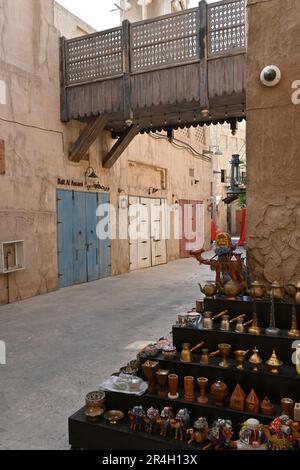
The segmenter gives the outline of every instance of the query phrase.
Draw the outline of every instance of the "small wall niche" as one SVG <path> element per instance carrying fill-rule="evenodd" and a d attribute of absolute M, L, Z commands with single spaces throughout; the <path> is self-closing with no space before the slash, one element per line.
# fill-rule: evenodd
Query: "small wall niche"
<path fill-rule="evenodd" d="M 24 241 L 14 241 L 0 242 L 0 272 L 5 274 L 18 271 L 26 269 L 25 268 L 24 245 Z"/>

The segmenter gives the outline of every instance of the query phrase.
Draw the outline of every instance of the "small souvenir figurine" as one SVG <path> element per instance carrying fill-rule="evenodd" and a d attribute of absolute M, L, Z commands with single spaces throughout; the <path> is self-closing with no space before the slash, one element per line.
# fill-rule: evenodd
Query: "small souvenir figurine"
<path fill-rule="evenodd" d="M 160 425 L 160 435 L 166 438 L 169 426 L 169 421 L 174 418 L 172 407 L 168 406 L 170 407 L 164 407 L 164 408 L 161 413 L 160 418 L 161 419 L 157 419 L 157 421 Z"/>
<path fill-rule="evenodd" d="M 181 409 L 177 414 L 175 419 L 170 419 L 169 421 L 169 425 L 171 429 L 171 430 L 175 430 L 175 437 L 176 441 L 178 438 L 183 441 L 183 433 L 190 425 L 190 414 L 187 409 Z"/>
<path fill-rule="evenodd" d="M 230 408 L 234 410 L 241 411 L 243 411 L 245 407 L 245 403 L 246 395 L 244 391 L 241 386 L 238 383 L 233 393 L 230 398 Z"/>
<path fill-rule="evenodd" d="M 270 426 L 264 426 L 264 431 L 271 446 L 272 450 L 292 450 L 296 448 L 297 444 L 299 445 L 300 441 L 299 424 L 295 422 L 286 415 L 282 415 L 271 422 Z"/>
<path fill-rule="evenodd" d="M 191 252 L 191 256 L 195 258 L 200 264 L 209 265 L 216 274 L 215 282 L 217 293 L 222 293 L 226 283 L 233 281 L 234 288 L 238 287 L 238 291 L 242 293 L 246 290 L 245 273 L 245 264 L 240 253 L 235 252 L 236 246 L 232 244 L 231 236 L 228 233 L 222 232 L 216 236 L 216 243 L 215 256 L 211 257 L 207 259 L 202 256 L 205 251 L 204 249 Z M 230 293 L 231 295 L 231 288 Z"/>
<path fill-rule="evenodd" d="M 152 407 L 148 409 L 147 412 L 145 419 L 146 427 L 146 432 L 151 433 L 155 432 L 157 424 L 157 419 L 159 416 L 159 411 L 153 407 Z"/>
<path fill-rule="evenodd" d="M 260 401 L 254 389 L 252 389 L 247 397 L 245 401 L 246 407 L 245 405 L 246 411 L 247 411 L 251 413 L 259 413 L 260 409 Z"/>
<path fill-rule="evenodd" d="M 233 434 L 232 429 L 232 421 L 223 419 L 219 419 L 213 423 L 213 426 L 208 435 L 209 444 L 202 449 L 207 450 L 212 447 L 216 450 L 230 447 L 230 442 Z"/>
<path fill-rule="evenodd" d="M 249 419 L 243 424 L 239 434 L 239 441 L 233 441 L 231 444 L 232 447 L 238 450 L 268 450 L 268 441 L 264 431 L 264 425 L 260 424 L 258 420 L 254 419 Z"/>
<path fill-rule="evenodd" d="M 128 412 L 129 417 L 130 421 L 130 430 L 133 432 L 142 430 L 142 426 L 144 422 L 145 418 L 145 412 L 142 406 L 135 406 L 132 410 Z"/>
<path fill-rule="evenodd" d="M 189 438 L 188 444 L 190 445 L 190 444 L 195 441 L 198 445 L 203 443 L 207 440 L 209 431 L 209 427 L 206 418 L 200 416 L 194 424 L 193 428 L 186 430 L 186 434 Z"/>

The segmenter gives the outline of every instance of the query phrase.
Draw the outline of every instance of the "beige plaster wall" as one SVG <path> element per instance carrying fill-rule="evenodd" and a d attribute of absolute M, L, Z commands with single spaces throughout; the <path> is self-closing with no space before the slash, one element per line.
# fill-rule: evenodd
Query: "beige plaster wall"
<path fill-rule="evenodd" d="M 114 143 L 107 132 L 94 144 L 89 153 L 90 161 L 75 164 L 68 161 L 68 150 L 79 134 L 81 126 L 75 122 L 61 124 L 60 117 L 59 53 L 59 36 L 76 29 L 76 17 L 67 14 L 67 24 L 61 34 L 54 26 L 54 5 L 52 0 L 18 0 L 18 8 L 9 0 L 0 0 L 0 84 L 6 88 L 5 97 L 0 100 L 0 137 L 6 141 L 6 174 L 0 177 L 0 241 L 25 240 L 26 271 L 9 274 L 9 300 L 14 301 L 45 293 L 57 288 L 57 241 L 56 192 L 58 178 L 83 181 L 86 168 L 91 164 L 99 176 L 101 184 L 110 187 L 112 204 L 118 205 L 118 189 L 124 189 L 126 194 L 148 195 L 150 181 L 152 186 L 159 184 L 158 173 L 151 165 L 167 168 L 167 190 L 158 192 L 157 196 L 166 197 L 171 204 L 174 197 L 201 200 L 209 193 L 209 163 L 180 150 L 176 150 L 167 142 L 156 142 L 148 136 L 138 136 L 111 171 L 102 169 L 101 158 Z M 129 268 L 129 246 L 127 241 L 113 241 L 112 246 L 112 274 L 127 272 Z M 8 301 L 7 278 L 0 274 L 0 304 Z M 142 179 L 131 175 L 128 160 L 146 163 L 148 167 L 138 166 Z M 168 245 L 168 260 L 179 257 L 179 241 L 171 241 Z M 189 168 L 193 168 L 202 184 L 192 187 L 189 177 Z M 209 239 L 209 220 L 206 224 L 207 243 Z M 198 145 L 198 152 L 203 147 Z"/>
<path fill-rule="evenodd" d="M 68 39 L 76 37 L 82 36 L 96 32 L 96 30 L 66 9 L 63 6 L 56 2 L 54 2 L 54 23 L 57 29 L 62 32 L 64 36 Z"/>
<path fill-rule="evenodd" d="M 291 103 L 292 81 L 300 79 L 300 0 L 248 0 L 248 72 L 247 95 L 247 162 L 248 186 L 247 192 L 248 202 L 247 237 L 250 274 L 268 281 L 279 280 L 285 282 L 296 281 L 300 273 L 300 161 L 299 157 L 300 139 L 300 106 Z M 280 84 L 273 88 L 267 88 L 260 83 L 260 73 L 264 66 L 274 64 L 280 67 L 283 76 Z"/>
<path fill-rule="evenodd" d="M 242 161 L 246 162 L 246 123 L 244 122 L 238 123 L 238 127 L 235 135 L 232 134 L 229 124 L 210 126 L 210 132 L 212 148 L 214 152 L 218 149 L 222 152 L 221 156 L 214 155 L 212 158 L 212 174 L 215 209 L 215 218 L 217 227 L 223 230 L 229 230 L 228 223 L 228 216 L 232 219 L 231 228 L 231 233 L 235 235 L 235 213 L 238 206 L 233 203 L 228 206 L 222 201 L 227 195 L 227 189 L 230 184 L 231 167 L 230 162 L 233 154 L 239 154 Z M 226 182 L 222 184 L 220 171 L 225 169 L 227 177 Z M 246 171 L 246 169 L 242 169 L 241 171 Z"/>
<path fill-rule="evenodd" d="M 181 0 L 181 3 L 173 0 L 152 0 L 148 5 L 144 11 L 146 15 L 146 18 L 151 18 L 167 14 L 178 11 L 182 11 L 182 6 L 184 10 L 189 7 L 189 0 Z M 128 11 L 121 13 L 121 20 L 127 19 L 132 22 L 136 22 L 143 19 L 143 11 L 142 6 L 138 5 L 138 0 L 130 0 L 131 7 Z M 120 4 L 123 9 L 125 5 L 125 1 L 121 0 Z"/>

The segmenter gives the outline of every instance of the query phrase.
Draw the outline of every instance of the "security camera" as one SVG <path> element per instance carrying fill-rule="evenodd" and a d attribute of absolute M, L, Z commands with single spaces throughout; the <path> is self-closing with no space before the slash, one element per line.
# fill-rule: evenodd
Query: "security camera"
<path fill-rule="evenodd" d="M 281 81 L 282 75 L 280 69 L 275 65 L 269 65 L 264 68 L 261 73 L 260 78 L 262 84 L 266 86 L 271 87 L 275 86 Z"/>

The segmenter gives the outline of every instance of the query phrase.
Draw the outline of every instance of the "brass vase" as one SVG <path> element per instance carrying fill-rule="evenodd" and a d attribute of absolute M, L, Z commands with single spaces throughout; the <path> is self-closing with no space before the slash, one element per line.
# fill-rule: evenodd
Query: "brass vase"
<path fill-rule="evenodd" d="M 249 350 L 237 350 L 234 352 L 237 363 L 238 363 L 237 368 L 242 370 L 244 369 L 244 365 L 246 358 L 247 353 L 248 355 Z"/>
<path fill-rule="evenodd" d="M 155 394 L 156 392 L 156 384 L 155 375 L 159 367 L 159 362 L 155 361 L 152 361 L 148 360 L 142 365 L 142 369 L 145 376 L 148 382 L 148 393 L 151 394 Z"/>
<path fill-rule="evenodd" d="M 278 336 L 278 335 L 280 332 L 279 328 L 276 327 L 275 318 L 275 298 L 273 294 L 272 295 L 271 300 L 270 319 L 269 327 L 265 330 L 265 333 L 270 336 Z"/>
<path fill-rule="evenodd" d="M 227 368 L 229 367 L 228 357 L 230 353 L 231 347 L 231 345 L 222 343 L 218 345 L 220 356 L 221 354 L 222 360 L 219 364 L 220 367 Z"/>
<path fill-rule="evenodd" d="M 208 403 L 208 399 L 206 395 L 206 388 L 208 384 L 208 378 L 204 377 L 201 377 L 197 378 L 197 383 L 200 389 L 200 395 L 197 399 L 198 403 L 203 404 L 204 404 Z"/>
<path fill-rule="evenodd" d="M 261 333 L 261 329 L 258 325 L 257 306 L 257 300 L 262 298 L 265 294 L 265 286 L 257 281 L 254 281 L 251 285 L 250 293 L 253 299 L 253 307 L 252 320 L 252 324 L 250 328 L 248 330 L 249 333 L 254 335 L 258 335 Z"/>

